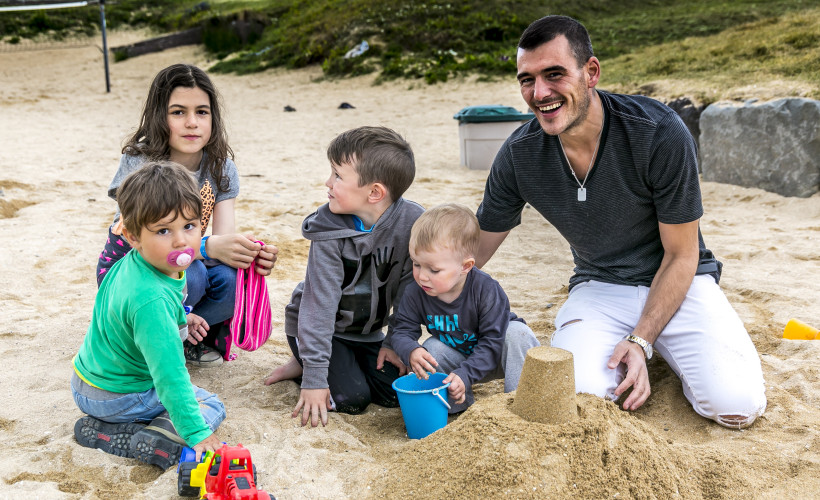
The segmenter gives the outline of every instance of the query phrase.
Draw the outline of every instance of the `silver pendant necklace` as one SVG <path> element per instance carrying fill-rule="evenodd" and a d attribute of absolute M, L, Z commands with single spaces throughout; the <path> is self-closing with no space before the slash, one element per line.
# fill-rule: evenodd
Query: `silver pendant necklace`
<path fill-rule="evenodd" d="M 570 169 L 572 175 L 578 184 L 579 186 L 577 193 L 577 200 L 580 202 L 586 201 L 586 191 L 585 184 L 590 175 L 592 168 L 594 164 L 599 146 L 603 128 L 603 122 L 597 138 L 595 148 L 583 182 L 579 181 L 568 157 L 565 152 L 564 147 L 559 134 L 558 137 L 560 147 Z"/>

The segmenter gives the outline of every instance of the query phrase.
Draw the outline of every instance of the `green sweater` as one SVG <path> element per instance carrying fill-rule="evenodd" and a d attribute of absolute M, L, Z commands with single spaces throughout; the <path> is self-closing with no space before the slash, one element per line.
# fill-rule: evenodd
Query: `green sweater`
<path fill-rule="evenodd" d="M 182 304 L 185 279 L 174 279 L 165 275 L 145 261 L 137 251 L 130 251 L 109 270 L 96 296 L 92 319 L 82 345 L 73 362 L 76 371 L 85 381 L 101 389 L 116 393 L 134 393 L 156 388 L 159 399 L 168 411 L 178 433 L 191 447 L 212 433 L 201 414 L 185 364 L 179 328 L 187 322 Z"/>

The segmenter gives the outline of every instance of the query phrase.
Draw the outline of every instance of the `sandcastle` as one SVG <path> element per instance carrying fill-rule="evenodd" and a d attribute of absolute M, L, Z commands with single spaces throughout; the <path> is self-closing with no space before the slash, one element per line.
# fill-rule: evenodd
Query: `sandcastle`
<path fill-rule="evenodd" d="M 511 410 L 519 416 L 529 421 L 551 424 L 561 424 L 578 418 L 574 376 L 573 356 L 570 352 L 562 349 L 546 346 L 531 348 L 527 353 L 519 383 Z"/>

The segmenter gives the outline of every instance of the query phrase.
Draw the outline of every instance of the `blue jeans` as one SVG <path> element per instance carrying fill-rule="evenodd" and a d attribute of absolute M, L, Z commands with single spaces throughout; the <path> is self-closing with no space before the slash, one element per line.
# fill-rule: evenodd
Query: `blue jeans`
<path fill-rule="evenodd" d="M 218 325 L 232 317 L 234 312 L 236 280 L 237 270 L 227 265 L 221 263 L 210 267 L 206 266 L 202 260 L 194 260 L 186 271 L 186 277 L 188 296 L 185 305 L 192 307 L 192 312 L 203 318 L 211 327 Z"/>
<path fill-rule="evenodd" d="M 155 387 L 144 392 L 120 394 L 101 390 L 87 384 L 74 373 L 71 380 L 71 387 L 74 401 L 80 410 L 89 415 L 103 421 L 111 423 L 127 423 L 131 422 L 148 423 L 166 410 L 159 400 Z M 224 405 L 216 395 L 192 384 L 203 417 L 208 426 L 215 431 L 226 416 Z"/>

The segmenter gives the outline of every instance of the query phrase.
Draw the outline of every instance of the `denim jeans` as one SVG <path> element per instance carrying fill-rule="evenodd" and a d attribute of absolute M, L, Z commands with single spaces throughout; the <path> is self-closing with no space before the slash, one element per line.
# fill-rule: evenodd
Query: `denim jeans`
<path fill-rule="evenodd" d="M 159 400 L 155 387 L 144 392 L 120 394 L 108 392 L 89 385 L 83 381 L 74 373 L 71 380 L 71 387 L 74 400 L 79 409 L 85 413 L 100 420 L 111 423 L 127 423 L 131 422 L 148 423 L 166 410 Z M 224 405 L 216 395 L 192 384 L 203 417 L 208 426 L 215 431 L 226 416 Z"/>
<path fill-rule="evenodd" d="M 236 280 L 237 270 L 222 263 L 212 266 L 206 266 L 202 260 L 194 260 L 186 271 L 186 277 L 188 296 L 185 305 L 192 307 L 192 312 L 202 317 L 211 326 L 217 325 L 231 318 L 234 312 Z"/>

